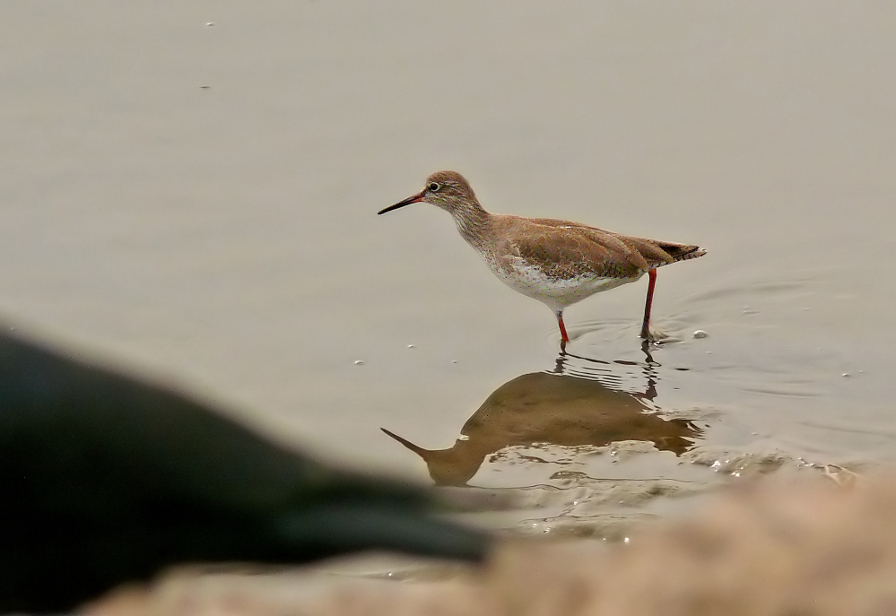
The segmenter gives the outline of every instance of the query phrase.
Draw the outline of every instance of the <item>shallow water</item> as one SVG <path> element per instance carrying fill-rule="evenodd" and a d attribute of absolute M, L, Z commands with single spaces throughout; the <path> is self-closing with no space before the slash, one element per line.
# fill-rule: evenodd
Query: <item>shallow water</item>
<path fill-rule="evenodd" d="M 896 6 L 809 2 L 569 4 L 562 12 L 549 3 L 454 3 L 450 12 L 436 2 L 177 3 L 5 2 L 0 21 L 0 209 L 0 308 L 5 320 L 202 392 L 274 436 L 340 460 L 482 487 L 577 490 L 601 513 L 602 482 L 678 482 L 690 494 L 733 474 L 782 465 L 878 463 L 896 453 L 896 428 L 889 380 L 896 367 L 891 309 L 896 291 L 885 260 L 896 246 L 892 230 L 896 136 L 891 103 L 896 93 Z M 547 308 L 500 285 L 461 239 L 447 215 L 423 204 L 378 218 L 374 213 L 420 189 L 427 174 L 446 167 L 466 174 L 487 210 L 572 219 L 615 231 L 705 246 L 708 256 L 659 270 L 653 322 L 669 337 L 646 357 L 637 338 L 646 280 L 600 295 L 567 310 L 571 356 L 558 357 L 556 324 Z M 426 450 L 477 450 L 437 469 L 381 431 L 381 426 Z M 473 421 L 499 397 L 504 414 L 496 423 Z M 631 489 L 628 516 L 650 510 L 640 489 Z M 547 510 L 570 511 L 567 495 L 534 500 Z M 515 413 L 536 417 L 521 430 Z M 527 378 L 536 385 L 507 393 Z"/>

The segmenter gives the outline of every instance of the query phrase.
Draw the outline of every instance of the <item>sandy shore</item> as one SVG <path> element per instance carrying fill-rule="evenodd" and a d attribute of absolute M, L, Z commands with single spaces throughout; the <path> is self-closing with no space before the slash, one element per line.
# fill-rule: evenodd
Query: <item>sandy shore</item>
<path fill-rule="evenodd" d="M 678 615 L 727 614 L 871 615 L 896 613 L 896 482 L 890 476 L 864 480 L 838 473 L 840 481 L 767 479 L 743 484 L 712 497 L 698 512 L 683 519 L 645 524 L 628 541 L 614 544 L 582 540 L 562 542 L 507 541 L 482 570 L 453 570 L 448 579 L 395 581 L 346 577 L 311 568 L 271 574 L 174 572 L 162 577 L 150 587 L 119 590 L 84 610 L 94 616 L 334 614 L 542 615 Z"/>

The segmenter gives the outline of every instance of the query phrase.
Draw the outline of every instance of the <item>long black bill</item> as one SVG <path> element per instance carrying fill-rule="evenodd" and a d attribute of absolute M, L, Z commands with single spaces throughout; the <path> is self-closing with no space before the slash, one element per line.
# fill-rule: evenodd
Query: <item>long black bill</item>
<path fill-rule="evenodd" d="M 407 205 L 420 202 L 424 199 L 425 191 L 421 191 L 420 193 L 413 195 L 402 201 L 386 208 L 378 212 L 378 216 L 379 215 L 398 209 Z"/>

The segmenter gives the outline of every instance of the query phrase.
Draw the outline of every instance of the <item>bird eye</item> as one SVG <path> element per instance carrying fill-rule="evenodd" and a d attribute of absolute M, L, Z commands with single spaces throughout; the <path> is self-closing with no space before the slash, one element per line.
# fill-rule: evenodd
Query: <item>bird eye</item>
<path fill-rule="evenodd" d="M 432 192 L 437 192 L 440 190 L 441 186 L 439 183 L 435 182 L 431 182 L 428 186 L 428 190 Z"/>

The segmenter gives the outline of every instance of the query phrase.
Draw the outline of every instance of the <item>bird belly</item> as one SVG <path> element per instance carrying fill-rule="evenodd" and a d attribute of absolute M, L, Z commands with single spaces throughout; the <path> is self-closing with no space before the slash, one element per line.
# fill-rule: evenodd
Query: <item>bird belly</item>
<path fill-rule="evenodd" d="M 555 311 L 561 310 L 596 293 L 614 288 L 626 283 L 636 281 L 640 276 L 628 278 L 601 276 L 588 271 L 572 276 L 563 276 L 553 275 L 537 265 L 533 265 L 522 260 L 513 260 L 509 263 L 501 264 L 488 261 L 491 270 L 502 281 L 517 292 L 542 302 Z"/>

